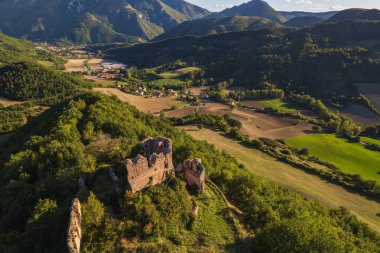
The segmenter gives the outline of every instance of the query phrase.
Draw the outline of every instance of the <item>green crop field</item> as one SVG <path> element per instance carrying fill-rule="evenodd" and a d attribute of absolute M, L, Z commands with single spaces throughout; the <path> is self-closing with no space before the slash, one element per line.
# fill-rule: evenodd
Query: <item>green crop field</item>
<path fill-rule="evenodd" d="M 272 108 L 287 112 L 294 112 L 298 110 L 301 110 L 302 108 L 291 102 L 284 99 L 271 99 L 267 100 L 260 100 L 259 102 L 264 105 Z"/>
<path fill-rule="evenodd" d="M 358 174 L 367 180 L 375 180 L 380 184 L 380 152 L 373 151 L 366 149 L 364 145 L 360 143 L 352 143 L 343 138 L 339 138 L 332 134 L 316 134 L 312 135 L 302 136 L 287 140 L 288 144 L 297 148 L 308 148 L 310 155 L 314 156 L 324 161 L 332 163 L 346 173 L 351 174 Z M 380 143 L 380 141 L 368 138 L 363 138 L 363 141 Z"/>
<path fill-rule="evenodd" d="M 181 68 L 173 71 L 169 71 L 164 73 L 158 74 L 163 78 L 177 78 L 191 72 L 194 72 L 200 70 L 200 68 L 196 67 L 184 67 L 186 68 Z"/>
<path fill-rule="evenodd" d="M 168 86 L 173 87 L 182 87 L 185 83 L 185 82 L 178 79 L 156 79 L 158 80 L 153 80 L 147 81 L 148 84 L 152 86 L 161 87 L 159 88 Z"/>

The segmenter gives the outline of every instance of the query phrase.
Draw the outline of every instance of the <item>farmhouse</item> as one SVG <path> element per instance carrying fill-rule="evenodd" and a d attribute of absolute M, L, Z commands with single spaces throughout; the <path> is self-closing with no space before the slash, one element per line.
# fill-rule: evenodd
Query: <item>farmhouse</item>
<path fill-rule="evenodd" d="M 176 170 L 177 174 L 181 175 L 186 181 L 188 185 L 195 185 L 204 192 L 206 177 L 205 169 L 201 162 L 201 161 L 200 157 L 196 159 L 188 159 L 183 162 L 177 166 Z"/>
<path fill-rule="evenodd" d="M 174 174 L 174 167 L 172 163 L 172 144 L 169 139 L 161 137 L 154 138 L 149 138 L 143 141 L 143 147 L 145 152 L 144 156 L 140 155 L 133 159 L 128 159 L 122 162 L 127 174 L 127 188 L 134 193 L 142 190 L 150 186 L 162 183 L 170 176 Z"/>

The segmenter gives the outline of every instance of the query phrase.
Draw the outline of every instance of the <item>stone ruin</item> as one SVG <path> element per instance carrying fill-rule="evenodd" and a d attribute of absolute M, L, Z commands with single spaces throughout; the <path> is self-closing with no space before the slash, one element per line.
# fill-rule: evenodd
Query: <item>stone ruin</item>
<path fill-rule="evenodd" d="M 145 152 L 144 156 L 140 155 L 133 159 L 128 159 L 123 162 L 127 175 L 127 187 L 134 193 L 142 190 L 150 186 L 160 184 L 166 180 L 169 176 L 174 174 L 174 167 L 172 161 L 172 143 L 169 139 L 161 137 L 154 138 L 149 138 L 143 141 L 143 147 Z"/>
<path fill-rule="evenodd" d="M 177 174 L 182 176 L 186 181 L 188 185 L 196 185 L 200 190 L 204 191 L 206 180 L 206 176 L 205 169 L 201 162 L 201 158 L 197 158 L 195 159 L 188 159 L 183 162 L 177 166 L 176 171 Z"/>
<path fill-rule="evenodd" d="M 69 225 L 68 229 L 67 242 L 68 252 L 71 253 L 78 253 L 80 252 L 81 240 L 82 236 L 81 227 L 81 217 L 82 219 L 81 210 L 81 206 L 80 202 L 78 198 L 75 198 L 72 203 L 70 214 Z"/>

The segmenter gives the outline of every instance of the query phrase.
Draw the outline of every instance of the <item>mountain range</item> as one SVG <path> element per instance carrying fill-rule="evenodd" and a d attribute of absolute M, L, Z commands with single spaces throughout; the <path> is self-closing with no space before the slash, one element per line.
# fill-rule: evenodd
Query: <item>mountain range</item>
<path fill-rule="evenodd" d="M 0 0 L 0 30 L 8 35 L 16 37 L 26 37 L 32 40 L 54 41 L 62 39 L 80 43 L 140 42 L 144 39 L 151 39 L 162 33 L 166 30 L 184 21 L 201 18 L 210 13 L 206 10 L 181 0 L 63 0 L 51 0 L 47 2 L 43 0 Z"/>
<path fill-rule="evenodd" d="M 276 11 L 266 2 L 262 0 L 254 0 L 229 8 L 217 13 L 211 13 L 207 10 L 182 0 L 51 0 L 47 2 L 43 0 L 0 0 L 0 31 L 12 37 L 27 38 L 33 41 L 42 41 L 55 42 L 60 41 L 87 44 L 120 42 L 124 43 L 135 44 L 154 39 L 156 40 L 191 35 L 202 35 L 249 30 L 257 28 L 268 28 L 279 27 L 283 25 L 297 28 L 301 28 L 323 22 L 336 22 L 359 19 L 380 20 L 380 10 L 351 9 L 339 12 L 331 12 L 317 13 L 296 11 L 292 12 L 286 12 Z"/>

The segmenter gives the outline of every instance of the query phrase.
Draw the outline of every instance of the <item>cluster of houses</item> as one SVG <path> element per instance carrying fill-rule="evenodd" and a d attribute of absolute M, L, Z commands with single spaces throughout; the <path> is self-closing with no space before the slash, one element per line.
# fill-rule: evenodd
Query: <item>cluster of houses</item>
<path fill-rule="evenodd" d="M 94 57 L 94 54 L 90 52 L 85 50 L 85 46 L 81 45 L 58 46 L 46 42 L 40 42 L 36 43 L 36 49 L 39 50 L 44 51 L 53 52 L 58 55 L 63 57 L 78 58 L 89 58 Z"/>
<path fill-rule="evenodd" d="M 112 61 L 107 60 L 103 60 L 93 65 L 91 65 L 87 66 L 88 74 L 91 75 L 96 76 L 103 79 L 110 80 L 115 79 L 119 77 L 124 77 L 125 75 L 119 71 L 127 68 L 128 67 L 124 64 Z"/>

